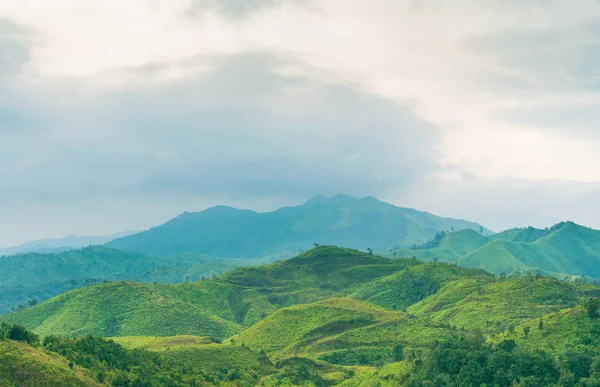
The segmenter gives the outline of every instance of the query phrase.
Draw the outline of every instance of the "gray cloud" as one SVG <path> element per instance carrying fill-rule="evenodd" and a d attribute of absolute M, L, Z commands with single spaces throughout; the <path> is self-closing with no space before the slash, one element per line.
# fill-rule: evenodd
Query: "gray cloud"
<path fill-rule="evenodd" d="M 328 194 L 343 192 L 360 195 L 378 194 L 411 184 L 424 174 L 436 168 L 436 131 L 434 127 L 414 117 L 408 109 L 383 98 L 365 93 L 354 86 L 313 81 L 305 77 L 280 75 L 274 69 L 292 61 L 259 54 L 223 58 L 208 74 L 175 82 L 140 83 L 136 86 L 87 96 L 75 91 L 56 93 L 60 100 L 47 107 L 48 97 L 42 94 L 36 101 L 37 105 L 20 106 L 35 115 L 36 111 L 53 111 L 52 115 L 40 125 L 39 132 L 23 133 L 17 143 L 27 144 L 28 152 L 17 152 L 6 142 L 0 143 L 0 151 L 11 156 L 3 158 L 0 180 L 9 183 L 0 194 L 3 200 L 91 201 L 112 196 L 139 198 L 148 195 L 224 195 L 238 200 L 252 196 L 309 196 L 317 192 Z"/>

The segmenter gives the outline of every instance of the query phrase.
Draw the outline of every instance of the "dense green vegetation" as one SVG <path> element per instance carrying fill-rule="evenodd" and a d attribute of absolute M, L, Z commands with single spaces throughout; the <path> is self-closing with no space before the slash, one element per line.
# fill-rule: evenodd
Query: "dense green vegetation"
<path fill-rule="evenodd" d="M 584 281 L 561 280 L 543 275 L 495 276 L 482 270 L 441 262 L 424 262 L 410 258 L 389 259 L 360 251 L 321 245 L 288 260 L 260 266 L 239 268 L 214 278 L 183 284 L 155 284 L 128 282 L 108 282 L 75 289 L 32 307 L 0 317 L 10 323 L 0 326 L 0 368 L 0 385 L 32 385 L 36 377 L 45 385 L 180 386 L 394 386 L 598 386 L 600 381 L 600 288 Z M 528 231 L 527 243 L 538 243 L 558 232 L 559 228 L 542 235 Z M 27 373 L 16 372 L 9 364 L 22 364 Z"/>
<path fill-rule="evenodd" d="M 583 227 L 571 222 L 563 222 L 545 230 L 532 228 L 513 229 L 489 236 L 480 235 L 472 230 L 464 230 L 448 233 L 440 233 L 432 240 L 420 246 L 410 249 L 397 249 L 385 254 L 390 257 L 401 256 L 415 257 L 422 260 L 433 261 L 454 262 L 461 266 L 483 269 L 498 275 L 508 275 L 540 272 L 544 274 L 562 278 L 567 276 L 600 279 L 600 231 Z"/>
<path fill-rule="evenodd" d="M 261 213 L 222 206 L 214 207 L 198 213 L 185 213 L 164 224 L 143 232 L 109 242 L 108 246 L 119 249 L 136 251 L 159 256 L 168 256 L 184 252 L 195 252 L 215 256 L 249 258 L 262 257 L 279 253 L 290 254 L 312 247 L 313 243 L 340 245 L 363 250 L 369 248 L 380 252 L 399 246 L 409 246 L 415 243 L 422 243 L 432 238 L 437 232 L 470 228 L 478 230 L 483 227 L 475 223 L 439 217 L 412 209 L 400 208 L 371 197 L 358 199 L 343 195 L 330 198 L 318 196 L 299 206 L 282 208 L 273 212 Z"/>
<path fill-rule="evenodd" d="M 120 280 L 127 280 L 144 282 L 173 283 L 190 282 L 214 276 L 237 267 L 260 263 L 254 261 L 239 259 L 223 259 L 204 256 L 193 253 L 181 254 L 167 258 L 153 257 L 138 253 L 121 251 L 100 246 L 93 246 L 82 249 L 52 254 L 43 254 L 33 253 L 8 256 L 0 258 L 4 269 L 0 271 L 0 314 L 14 309 L 25 308 L 72 289 L 105 281 Z"/>

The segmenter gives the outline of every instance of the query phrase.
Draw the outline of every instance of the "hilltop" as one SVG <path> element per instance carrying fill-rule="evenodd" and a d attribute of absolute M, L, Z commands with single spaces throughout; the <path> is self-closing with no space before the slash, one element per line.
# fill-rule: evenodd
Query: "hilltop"
<path fill-rule="evenodd" d="M 455 232 L 438 234 L 433 240 L 413 249 L 398 249 L 385 254 L 389 256 L 411 256 L 428 261 L 435 260 L 455 263 L 461 266 L 483 269 L 495 274 L 510 275 L 514 273 L 540 272 L 546 275 L 561 277 L 570 276 L 600 279 L 600 231 L 581 226 L 571 222 L 562 222 L 548 229 L 523 228 L 509 230 L 489 236 L 480 235 L 471 230 L 463 230 Z"/>
<path fill-rule="evenodd" d="M 158 256 L 165 256 L 192 251 L 213 256 L 247 258 L 263 257 L 280 253 L 294 254 L 299 250 L 312 247 L 313 243 L 344 246 L 364 250 L 368 248 L 381 252 L 397 246 L 406 246 L 427 241 L 441 231 L 468 228 L 490 232 L 478 224 L 461 220 L 445 218 L 412 209 L 397 207 L 370 197 L 359 199 L 344 195 L 338 195 L 330 198 L 317 196 L 298 206 L 282 208 L 271 212 L 261 213 L 224 206 L 218 206 L 196 213 L 185 213 L 161 225 L 146 231 L 109 242 L 107 246 L 124 250 L 130 250 Z"/>

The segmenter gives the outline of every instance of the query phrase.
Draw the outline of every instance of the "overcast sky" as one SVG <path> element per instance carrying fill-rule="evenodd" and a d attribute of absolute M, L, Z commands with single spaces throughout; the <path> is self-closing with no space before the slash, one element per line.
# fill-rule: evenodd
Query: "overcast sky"
<path fill-rule="evenodd" d="M 392 203 L 479 222 L 494 230 L 525 225 L 544 226 L 567 219 L 600 229 L 600 0 L 103 0 L 0 0 L 0 245 L 11 245 L 34 239 L 75 234 L 102 234 L 150 227 L 179 214 L 221 203 L 264 211 L 301 202 L 318 193 L 375 196 Z"/>

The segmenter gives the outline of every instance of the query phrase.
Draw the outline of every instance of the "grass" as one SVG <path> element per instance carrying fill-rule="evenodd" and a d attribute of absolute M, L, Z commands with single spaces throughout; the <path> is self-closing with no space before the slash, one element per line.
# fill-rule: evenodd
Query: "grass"
<path fill-rule="evenodd" d="M 6 341 L 0 341 L 0 386 L 40 387 L 73 386 L 100 386 L 85 369 L 78 367 L 70 368 L 67 360 L 56 354 L 47 352 L 42 349 L 32 347 L 22 342 Z"/>
<path fill-rule="evenodd" d="M 345 298 L 328 300 L 306 305 L 299 305 L 281 309 L 241 333 L 230 338 L 227 342 L 237 345 L 244 345 L 256 351 L 264 350 L 272 359 L 279 360 L 297 356 L 326 360 L 331 363 L 350 365 L 373 364 L 389 358 L 395 345 L 400 344 L 413 348 L 422 348 L 436 341 L 448 340 L 451 335 L 449 331 L 424 320 L 398 312 L 391 311 L 369 303 Z"/>

